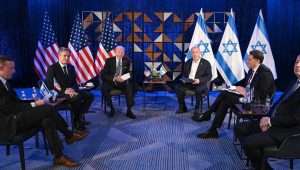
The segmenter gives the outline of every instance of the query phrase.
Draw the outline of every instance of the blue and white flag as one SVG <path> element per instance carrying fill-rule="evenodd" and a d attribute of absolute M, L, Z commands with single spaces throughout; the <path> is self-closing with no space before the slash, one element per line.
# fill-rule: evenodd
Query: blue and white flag
<path fill-rule="evenodd" d="M 225 81 L 226 84 L 230 86 L 236 83 L 244 78 L 245 76 L 242 57 L 239 44 L 235 22 L 235 20 L 232 9 L 231 8 L 231 13 L 229 16 L 228 20 L 218 51 L 216 55 L 216 58 L 217 68 Z"/>
<path fill-rule="evenodd" d="M 186 61 L 191 58 L 192 58 L 191 53 L 191 49 L 196 46 L 198 46 L 199 47 L 202 54 L 202 57 L 210 62 L 211 66 L 212 78 L 211 80 L 213 80 L 218 77 L 217 76 L 216 62 L 214 56 L 211 45 L 211 42 L 208 36 L 207 28 L 206 26 L 204 17 L 202 9 L 201 10 L 197 20 L 192 38 L 192 39 L 189 46 L 189 50 L 186 56 L 185 61 Z"/>
<path fill-rule="evenodd" d="M 244 66 L 246 71 L 248 71 L 248 68 L 246 64 L 248 56 L 250 51 L 254 50 L 258 50 L 262 52 L 264 55 L 264 59 L 263 64 L 265 64 L 272 72 L 274 78 L 277 79 L 277 76 L 275 64 L 271 48 L 268 38 L 268 36 L 266 28 L 264 23 L 264 19 L 262 13 L 262 11 L 260 10 L 252 36 L 245 55 L 244 60 Z"/>

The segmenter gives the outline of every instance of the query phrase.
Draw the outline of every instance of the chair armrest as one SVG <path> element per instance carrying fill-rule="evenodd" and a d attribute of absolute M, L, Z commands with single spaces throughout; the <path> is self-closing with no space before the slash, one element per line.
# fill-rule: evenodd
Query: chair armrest
<path fill-rule="evenodd" d="M 285 139 L 279 147 L 278 149 L 284 154 L 287 154 L 291 156 L 295 156 L 300 157 L 300 132 L 299 134 L 295 134 L 290 136 Z"/>

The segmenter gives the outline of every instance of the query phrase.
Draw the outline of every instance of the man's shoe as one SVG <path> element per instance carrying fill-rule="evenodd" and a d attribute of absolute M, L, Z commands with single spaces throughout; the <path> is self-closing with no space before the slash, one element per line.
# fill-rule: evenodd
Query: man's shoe
<path fill-rule="evenodd" d="M 71 144 L 77 141 L 79 141 L 83 139 L 87 136 L 87 133 L 82 133 L 74 132 L 71 137 L 67 138 L 65 138 L 65 140 L 67 144 Z"/>
<path fill-rule="evenodd" d="M 110 112 L 108 115 L 111 119 L 115 114 L 115 110 L 112 106 Z"/>
<path fill-rule="evenodd" d="M 132 119 L 136 119 L 136 115 L 130 110 L 128 110 L 126 116 Z"/>
<path fill-rule="evenodd" d="M 199 122 L 204 121 L 209 121 L 211 118 L 211 114 L 207 112 L 200 114 L 194 114 L 192 118 L 192 120 Z"/>
<path fill-rule="evenodd" d="M 210 130 L 204 133 L 201 133 L 197 135 L 198 138 L 207 139 L 218 138 L 219 136 L 217 130 Z"/>
<path fill-rule="evenodd" d="M 85 125 L 90 125 L 92 123 L 89 121 L 84 120 L 82 123 Z"/>
<path fill-rule="evenodd" d="M 55 160 L 53 161 L 55 166 L 60 165 L 60 166 L 64 166 L 70 168 L 74 167 L 78 167 L 79 165 L 78 163 L 63 155 L 64 156 L 61 156 L 57 158 L 53 159 Z"/>
<path fill-rule="evenodd" d="M 176 112 L 176 114 L 182 114 L 187 112 L 187 108 L 185 107 L 179 107 L 179 108 Z"/>

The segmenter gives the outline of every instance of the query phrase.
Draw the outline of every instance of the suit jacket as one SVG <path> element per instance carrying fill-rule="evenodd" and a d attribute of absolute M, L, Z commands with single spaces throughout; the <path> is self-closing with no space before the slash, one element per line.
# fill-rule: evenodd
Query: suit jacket
<path fill-rule="evenodd" d="M 64 93 L 65 89 L 68 88 L 72 88 L 76 90 L 78 89 L 78 85 L 76 81 L 76 72 L 74 66 L 70 65 L 72 64 L 67 64 L 67 68 L 68 76 L 65 76 L 65 75 L 62 68 L 59 63 L 60 62 L 57 62 L 49 67 L 47 73 L 46 80 L 46 84 L 49 89 L 50 90 L 54 89 L 54 79 L 56 79 L 56 81 L 60 86 L 62 90 L 61 89 L 60 93 Z"/>
<path fill-rule="evenodd" d="M 259 101 L 264 102 L 267 97 L 272 97 L 275 91 L 275 82 L 271 70 L 263 64 L 261 64 L 258 68 L 250 84 L 250 87 L 254 89 L 254 96 L 253 94 L 254 99 Z M 247 83 L 250 77 L 250 74 L 249 71 L 245 78 L 240 82 L 241 84 L 241 86 L 246 87 L 247 85 Z"/>
<path fill-rule="evenodd" d="M 271 120 L 271 126 L 267 133 L 276 140 L 276 141 L 281 142 L 287 137 L 293 134 L 300 133 L 300 88 L 298 88 L 294 93 L 287 97 L 286 98 L 286 93 L 282 96 L 278 103 L 277 109 L 276 110 L 273 114 Z"/>
<path fill-rule="evenodd" d="M 201 59 L 195 75 L 195 79 L 199 79 L 200 80 L 200 84 L 198 85 L 207 85 L 207 82 L 211 80 L 212 76 L 211 67 L 210 63 L 206 60 L 202 58 Z M 191 71 L 192 64 L 193 60 L 191 59 L 184 64 L 183 75 L 183 77 L 188 78 Z"/>
<path fill-rule="evenodd" d="M 104 68 L 101 73 L 101 77 L 104 82 L 112 85 L 113 83 L 113 79 L 115 75 L 116 71 L 116 57 L 114 57 L 107 59 Z M 122 62 L 122 75 L 128 73 L 130 73 L 130 61 L 127 57 L 123 57 Z"/>
<path fill-rule="evenodd" d="M 7 90 L 3 83 L 0 81 L 0 132 L 0 139 L 9 139 L 15 135 L 16 133 L 16 123 L 18 114 L 19 114 L 23 111 L 32 108 L 30 104 L 31 103 L 23 102 L 18 98 L 17 97 L 15 92 L 13 89 Z"/>

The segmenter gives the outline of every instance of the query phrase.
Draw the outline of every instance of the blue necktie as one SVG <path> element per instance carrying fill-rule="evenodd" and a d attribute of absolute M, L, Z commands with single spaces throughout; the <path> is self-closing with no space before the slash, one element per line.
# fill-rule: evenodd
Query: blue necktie
<path fill-rule="evenodd" d="M 272 117 L 275 116 L 277 108 L 278 108 L 280 104 L 291 96 L 300 86 L 300 80 L 296 80 L 298 81 L 291 87 L 293 88 L 291 88 L 284 94 L 283 94 L 284 96 L 279 100 L 281 101 L 277 102 L 273 109 L 271 109 L 270 114 Z"/>

